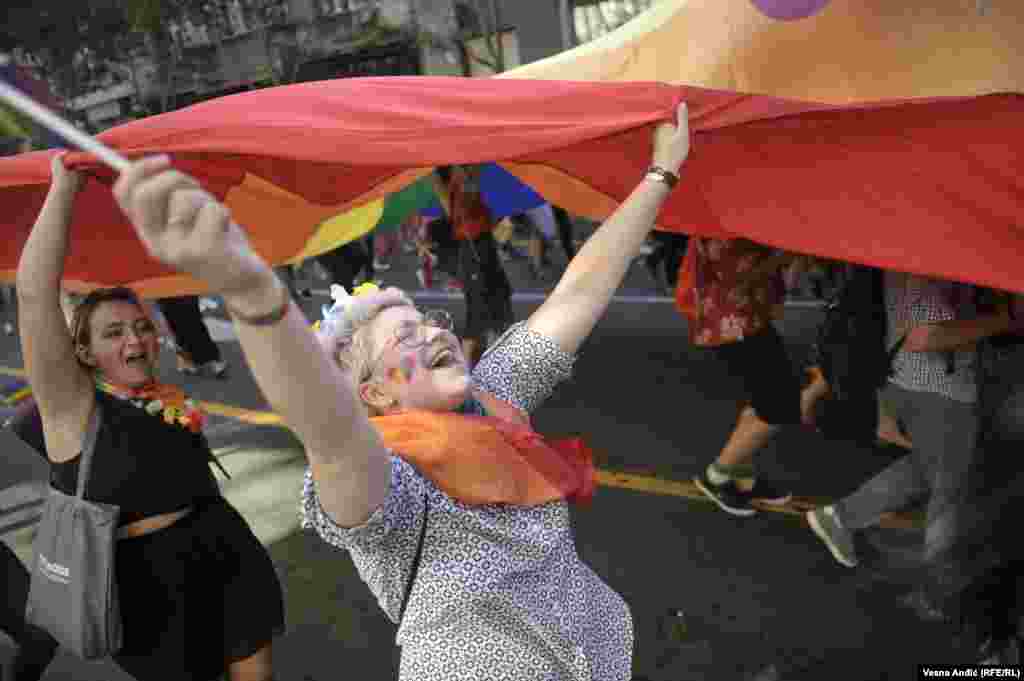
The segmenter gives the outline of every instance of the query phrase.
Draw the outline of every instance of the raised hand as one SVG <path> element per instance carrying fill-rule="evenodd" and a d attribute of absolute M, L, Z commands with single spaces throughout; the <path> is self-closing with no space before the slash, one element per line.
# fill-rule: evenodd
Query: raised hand
<path fill-rule="evenodd" d="M 244 232 L 232 219 L 229 210 L 213 196 L 202 189 L 196 180 L 171 168 L 170 159 L 164 155 L 137 161 L 120 177 L 114 187 L 115 198 L 133 224 L 140 239 L 151 256 L 165 264 L 205 282 L 215 291 L 223 294 L 242 293 L 265 282 L 270 268 L 252 249 Z"/>
<path fill-rule="evenodd" d="M 653 164 L 673 173 L 677 174 L 688 156 L 690 148 L 690 136 L 687 106 L 685 102 L 680 104 L 677 110 L 677 120 L 675 124 L 666 122 L 658 125 L 654 133 L 654 145 Z"/>
<path fill-rule="evenodd" d="M 67 153 L 60 153 L 51 159 L 51 190 L 70 195 L 74 195 L 78 193 L 83 185 L 85 177 L 82 172 L 69 170 L 64 164 L 64 159 Z"/>

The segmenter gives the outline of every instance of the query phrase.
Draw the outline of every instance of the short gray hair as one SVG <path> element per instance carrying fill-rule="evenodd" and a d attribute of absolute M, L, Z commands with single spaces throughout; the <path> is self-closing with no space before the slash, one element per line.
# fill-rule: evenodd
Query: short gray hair
<path fill-rule="evenodd" d="M 370 378 L 369 371 L 374 349 L 366 330 L 382 311 L 392 307 L 415 307 L 413 302 L 403 290 L 393 287 L 381 291 L 361 295 L 349 299 L 340 312 L 331 316 L 331 323 L 322 320 L 317 336 L 322 345 L 336 362 L 352 379 L 357 386 Z"/>

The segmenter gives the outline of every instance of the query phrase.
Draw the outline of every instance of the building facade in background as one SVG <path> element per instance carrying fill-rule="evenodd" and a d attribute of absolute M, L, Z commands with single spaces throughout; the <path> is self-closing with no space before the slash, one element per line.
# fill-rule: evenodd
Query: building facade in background
<path fill-rule="evenodd" d="M 105 64 L 77 97 L 64 103 L 72 118 L 94 133 L 139 117 L 242 91 L 282 84 L 358 76 L 429 75 L 484 77 L 544 58 L 606 34 L 658 0 L 211 0 L 205 22 L 190 17 L 168 26 L 172 47 L 166 64 L 157 63 L 152 46 L 139 36 L 124 41 L 124 54 L 116 64 Z"/>

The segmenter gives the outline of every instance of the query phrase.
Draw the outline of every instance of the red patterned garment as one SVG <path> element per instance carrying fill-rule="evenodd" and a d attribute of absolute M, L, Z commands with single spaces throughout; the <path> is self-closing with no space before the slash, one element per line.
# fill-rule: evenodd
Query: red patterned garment
<path fill-rule="evenodd" d="M 475 170 L 472 177 L 467 178 L 463 173 L 453 173 L 449 187 L 451 204 L 451 219 L 454 229 L 455 239 L 460 240 L 476 240 L 484 233 L 493 230 L 494 221 L 488 208 L 484 202 L 479 188 L 479 170 Z"/>
<path fill-rule="evenodd" d="M 726 240 L 696 237 L 690 240 L 691 248 L 696 248 L 694 267 L 696 318 L 690 322 L 691 343 L 702 346 L 716 346 L 740 341 L 764 329 L 774 317 L 776 307 L 783 302 L 785 287 L 781 272 L 777 271 L 763 276 L 744 287 L 740 285 L 741 275 L 750 271 L 772 253 L 770 249 L 744 239 Z"/>

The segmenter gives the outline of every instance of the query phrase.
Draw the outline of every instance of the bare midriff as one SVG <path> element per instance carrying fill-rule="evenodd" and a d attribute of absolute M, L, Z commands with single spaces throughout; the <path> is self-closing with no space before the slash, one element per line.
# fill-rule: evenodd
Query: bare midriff
<path fill-rule="evenodd" d="M 121 539 L 137 537 L 152 533 L 169 527 L 192 512 L 192 508 L 189 507 L 181 510 L 149 517 L 130 523 L 118 529 L 117 538 Z"/>

